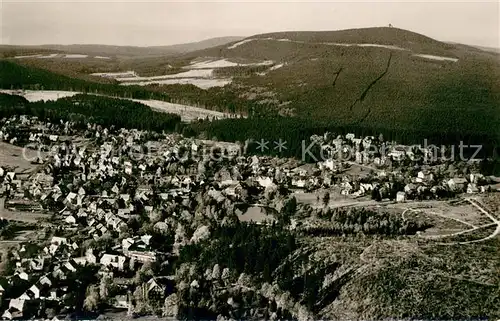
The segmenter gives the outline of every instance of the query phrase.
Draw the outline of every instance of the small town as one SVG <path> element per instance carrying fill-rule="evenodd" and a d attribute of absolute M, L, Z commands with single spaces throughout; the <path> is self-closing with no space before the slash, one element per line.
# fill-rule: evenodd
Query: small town
<path fill-rule="evenodd" d="M 0 0 L 0 321 L 162 321 L 416 321 L 500 321 L 500 86 L 499 1 L 411 2 L 376 0 L 354 3 L 347 1 L 38 1 Z"/>
<path fill-rule="evenodd" d="M 175 263 L 184 247 L 209 239 L 214 228 L 241 222 L 259 225 L 280 224 L 298 232 L 322 228 L 315 211 L 328 209 L 379 206 L 410 209 L 425 204 L 438 204 L 451 199 L 464 198 L 500 191 L 500 178 L 481 175 L 475 162 L 440 162 L 436 160 L 431 164 L 414 161 L 416 154 L 425 155 L 426 150 L 410 151 L 401 148 L 390 151 L 386 157 L 372 157 L 365 152 L 354 152 L 354 161 L 336 161 L 334 154 L 343 148 L 386 144 L 375 137 L 355 138 L 353 134 L 332 138 L 330 133 L 312 138 L 330 158 L 316 163 L 304 163 L 297 160 L 267 156 L 245 155 L 243 144 L 187 139 L 177 134 L 161 134 L 145 131 L 109 128 L 88 123 L 85 129 L 76 128 L 71 122 L 49 123 L 40 121 L 35 117 L 15 116 L 1 121 L 0 133 L 1 143 L 14 153 L 1 155 L 3 159 L 18 158 L 0 168 L 1 186 L 2 246 L 8 250 L 1 258 L 3 276 L 0 280 L 3 320 L 41 318 L 56 320 L 82 308 L 91 311 L 107 308 L 131 315 L 154 314 L 165 317 L 177 317 L 179 290 L 200 287 L 196 279 L 189 284 L 179 278 L 179 267 Z M 234 276 L 228 268 L 215 265 L 209 277 L 222 280 L 221 287 L 229 286 Z M 279 214 L 293 202 L 297 213 L 287 218 Z"/>

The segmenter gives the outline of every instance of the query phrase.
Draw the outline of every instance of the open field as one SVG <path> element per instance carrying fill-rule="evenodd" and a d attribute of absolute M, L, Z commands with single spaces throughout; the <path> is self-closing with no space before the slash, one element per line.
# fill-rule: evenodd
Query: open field
<path fill-rule="evenodd" d="M 24 91 L 10 90 L 0 90 L 0 93 L 22 96 L 30 102 L 43 101 L 56 100 L 61 98 L 70 97 L 79 94 L 78 92 L 64 91 L 40 91 L 28 90 Z"/>
<path fill-rule="evenodd" d="M 105 73 L 93 73 L 91 76 L 110 78 L 114 79 L 122 85 L 136 85 L 145 86 L 153 84 L 165 85 L 182 84 L 191 84 L 202 89 L 208 89 L 214 87 L 222 87 L 231 83 L 233 79 L 226 77 L 217 77 L 213 70 L 218 70 L 222 68 L 233 67 L 267 66 L 271 66 L 275 63 L 270 60 L 252 63 L 242 63 L 230 61 L 226 59 L 209 59 L 205 58 L 203 59 L 194 60 L 188 65 L 181 68 L 187 71 L 180 71 L 177 73 L 169 73 L 165 75 L 161 75 L 149 77 L 139 77 L 135 71 L 129 72 Z M 130 77 L 123 77 L 124 74 L 130 74 Z"/>
<path fill-rule="evenodd" d="M 448 202 L 438 202 L 424 206 L 415 206 L 419 203 L 412 203 L 398 204 L 400 209 L 404 209 L 401 214 L 403 218 L 413 217 L 433 225 L 433 227 L 418 235 L 431 240 L 441 240 L 455 244 L 467 244 L 487 241 L 490 239 L 498 239 L 500 234 L 500 218 L 498 212 L 492 212 L 485 209 L 483 205 L 473 199 L 466 198 L 461 200 L 458 204 L 452 205 Z"/>
<path fill-rule="evenodd" d="M 177 114 L 181 116 L 182 121 L 189 122 L 198 119 L 204 119 L 207 117 L 217 119 L 227 118 L 229 115 L 224 113 L 192 106 L 177 104 L 156 100 L 132 99 L 121 98 L 121 99 L 130 100 L 140 103 L 150 107 L 155 110 L 170 113 Z M 79 94 L 79 92 L 61 91 L 42 91 L 26 90 L 21 92 L 16 90 L 0 90 L 0 93 L 19 95 L 25 97 L 29 102 L 39 101 L 56 100 L 60 98 L 69 97 Z"/>
<path fill-rule="evenodd" d="M 0 166 L 5 167 L 15 168 L 15 173 L 29 173 L 35 170 L 38 165 L 33 164 L 28 160 L 36 158 L 40 154 L 36 151 L 30 149 L 26 149 L 3 142 L 0 142 Z"/>
<path fill-rule="evenodd" d="M 408 208 L 412 210 L 408 212 L 407 211 L 406 216 L 414 215 L 416 213 L 422 213 L 429 217 L 440 218 L 444 220 L 449 220 L 457 222 L 461 225 L 465 226 L 474 227 L 480 226 L 486 224 L 491 223 L 490 219 L 481 213 L 475 208 L 471 205 L 463 204 L 464 205 L 452 206 L 445 202 L 441 202 L 431 207 L 425 208 L 412 208 L 410 204 Z"/>
<path fill-rule="evenodd" d="M 150 107 L 155 110 L 164 112 L 177 114 L 181 116 L 182 121 L 189 122 L 193 121 L 197 119 L 203 119 L 207 117 L 216 119 L 227 118 L 228 114 L 196 107 L 178 104 L 170 103 L 162 101 L 154 100 L 142 100 L 132 99 L 132 101 L 138 102 Z"/>
<path fill-rule="evenodd" d="M 353 207 L 357 207 L 374 206 L 384 204 L 384 203 L 379 202 L 372 200 L 367 197 L 360 198 L 356 198 L 356 199 L 351 196 L 346 196 L 330 191 L 330 199 L 327 206 L 330 208 Z M 313 208 L 322 208 L 326 206 L 323 202 L 323 197 L 325 193 L 317 192 L 295 192 L 292 194 L 297 200 L 297 202 L 310 205 Z"/>
<path fill-rule="evenodd" d="M 39 221 L 44 219 L 48 219 L 52 216 L 50 214 L 46 214 L 30 212 L 13 211 L 5 208 L 5 198 L 1 197 L 0 200 L 0 218 L 6 220 L 22 222 L 29 223 L 39 223 Z"/>
<path fill-rule="evenodd" d="M 499 237 L 500 233 L 500 218 L 498 212 L 488 210 L 481 202 L 474 199 L 460 198 L 453 201 L 441 201 L 437 200 L 423 201 L 409 201 L 402 203 L 397 203 L 392 201 L 380 202 L 372 200 L 367 197 L 359 198 L 346 197 L 330 192 L 331 198 L 327 206 L 331 208 L 354 207 L 364 207 L 400 215 L 405 220 L 411 220 L 433 226 L 423 231 L 418 233 L 419 238 L 435 241 L 445 242 L 449 241 L 453 244 L 474 242 L 480 242 Z M 324 193 L 293 192 L 293 195 L 299 203 L 307 204 L 314 208 L 325 208 L 322 199 Z M 489 204 L 494 203 L 490 198 Z M 488 204 L 488 199 L 484 200 Z"/>
<path fill-rule="evenodd" d="M 34 213 L 27 212 L 13 211 L 5 209 L 0 209 L 0 217 L 6 220 L 7 220 L 30 223 L 39 223 L 40 220 L 44 219 L 48 219 L 52 216 L 50 214 Z"/>

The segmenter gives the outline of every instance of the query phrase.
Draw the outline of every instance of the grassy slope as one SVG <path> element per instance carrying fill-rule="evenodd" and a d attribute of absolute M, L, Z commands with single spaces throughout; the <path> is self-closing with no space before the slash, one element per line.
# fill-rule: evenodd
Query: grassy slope
<path fill-rule="evenodd" d="M 44 69 L 52 72 L 70 77 L 102 83 L 114 83 L 115 81 L 107 78 L 90 76 L 91 73 L 104 72 L 115 72 L 120 71 L 120 67 L 118 61 L 114 59 L 113 60 L 83 59 L 38 59 L 20 59 L 12 60 L 14 63 L 29 67 Z"/>
<path fill-rule="evenodd" d="M 500 267 L 500 262 L 495 254 L 495 249 L 498 245 L 498 240 L 467 246 L 451 246 L 429 245 L 414 249 L 413 253 L 403 253 L 397 250 L 389 256 L 374 261 L 359 272 L 341 291 L 338 300 L 323 310 L 323 316 L 327 318 L 344 318 L 348 317 L 373 319 L 388 316 L 400 318 L 411 317 L 430 319 L 458 319 L 500 316 L 500 293 L 498 289 L 499 276 L 495 273 Z"/>
<path fill-rule="evenodd" d="M 498 239 L 482 243 L 467 245 L 440 245 L 435 242 L 422 242 L 406 238 L 398 239 L 334 238 L 313 238 L 306 241 L 312 250 L 309 255 L 296 256 L 295 261 L 288 263 L 301 267 L 301 260 L 308 262 L 311 269 L 308 275 L 324 275 L 319 271 L 324 271 L 332 277 L 339 277 L 342 271 L 352 271 L 327 287 L 320 287 L 317 292 L 314 309 L 318 319 L 345 320 L 375 320 L 391 318 L 402 319 L 402 318 L 459 320 L 473 318 L 500 316 L 500 293 L 498 289 L 499 280 L 496 272 L 500 267 L 500 261 L 494 251 L 499 246 Z M 299 272 L 297 280 L 303 278 Z M 320 285 L 323 278 L 319 277 Z"/>

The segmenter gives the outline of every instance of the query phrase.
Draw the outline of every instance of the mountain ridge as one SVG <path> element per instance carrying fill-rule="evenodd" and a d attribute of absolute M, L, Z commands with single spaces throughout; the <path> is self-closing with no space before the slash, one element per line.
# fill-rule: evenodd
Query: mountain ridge
<path fill-rule="evenodd" d="M 500 63 L 497 55 L 469 46 L 444 43 L 420 34 L 396 28 L 379 27 L 334 31 L 265 33 L 214 47 L 168 56 L 101 61 L 89 59 L 25 59 L 16 59 L 16 63 L 37 67 L 72 76 L 85 76 L 92 81 L 111 80 L 97 77 L 89 78 L 92 73 L 108 73 L 132 70 L 141 76 L 156 77 L 159 84 L 154 81 L 145 81 L 143 85 L 146 90 L 168 95 L 177 101 L 214 110 L 236 112 L 249 116 L 258 109 L 274 115 L 299 117 L 303 121 L 329 122 L 338 126 L 362 126 L 366 128 L 384 128 L 395 131 L 414 132 L 466 133 L 500 139 L 500 121 Z M 203 79 L 204 83 L 224 80 L 223 88 L 196 87 L 194 80 L 186 75 L 194 63 L 205 67 Z M 161 76 L 179 74 L 176 81 L 169 79 L 162 83 Z M 188 74 L 200 74 L 195 69 Z"/>
<path fill-rule="evenodd" d="M 124 46 L 116 45 L 94 44 L 73 44 L 65 45 L 55 44 L 33 45 L 0 45 L 0 52 L 13 51 L 20 51 L 24 50 L 35 51 L 39 50 L 43 53 L 51 50 L 62 53 L 72 53 L 96 55 L 117 56 L 117 55 L 126 56 L 150 56 L 175 55 L 225 44 L 243 39 L 243 37 L 233 36 L 216 37 L 194 42 L 183 43 L 170 45 L 150 46 Z"/>

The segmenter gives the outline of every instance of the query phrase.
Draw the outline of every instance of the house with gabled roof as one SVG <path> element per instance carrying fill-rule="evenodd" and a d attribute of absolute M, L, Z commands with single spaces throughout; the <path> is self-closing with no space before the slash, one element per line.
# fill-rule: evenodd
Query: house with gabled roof
<path fill-rule="evenodd" d="M 9 320 L 22 318 L 25 305 L 25 300 L 15 299 L 11 299 L 9 302 L 9 308 L 5 310 L 5 311 L 2 315 L 3 320 L 4 319 L 8 319 Z"/>
<path fill-rule="evenodd" d="M 150 299 L 154 299 L 163 298 L 165 294 L 166 286 L 163 284 L 159 282 L 157 278 L 153 277 L 146 283 L 146 296 Z"/>
<path fill-rule="evenodd" d="M 77 194 L 72 192 L 69 192 L 66 197 L 64 201 L 64 204 L 68 206 L 69 205 L 76 205 L 77 198 Z"/>
<path fill-rule="evenodd" d="M 69 216 L 65 218 L 65 222 L 68 224 L 72 225 L 76 225 L 76 219 L 73 215 L 69 215 Z"/>
<path fill-rule="evenodd" d="M 61 266 L 56 266 L 52 272 L 52 277 L 60 280 L 64 280 L 68 278 L 67 277 L 72 271 L 69 269 L 64 265 L 59 265 Z"/>
<path fill-rule="evenodd" d="M 126 258 L 125 256 L 116 255 L 112 254 L 105 254 L 99 260 L 100 264 L 106 266 L 110 266 L 119 270 L 124 270 L 125 266 Z"/>
<path fill-rule="evenodd" d="M 45 275 L 41 277 L 38 282 L 41 286 L 46 286 L 51 287 L 52 285 L 52 281 Z"/>
<path fill-rule="evenodd" d="M 65 267 L 72 272 L 75 272 L 77 269 L 78 264 L 73 260 L 72 259 L 63 263 L 64 267 Z"/>

